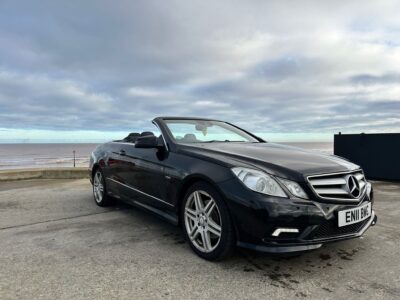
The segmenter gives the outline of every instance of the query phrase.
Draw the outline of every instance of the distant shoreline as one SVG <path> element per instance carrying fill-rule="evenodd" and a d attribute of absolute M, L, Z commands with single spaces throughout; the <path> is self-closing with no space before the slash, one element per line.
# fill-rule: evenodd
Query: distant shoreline
<path fill-rule="evenodd" d="M 75 152 L 75 167 L 87 167 L 89 164 L 90 154 L 99 143 L 18 143 L 16 144 L 0 144 L 0 170 L 14 170 L 40 168 L 66 168 L 74 166 L 73 150 Z M 281 144 L 322 152 L 326 154 L 333 154 L 333 143 L 329 142 L 282 142 Z"/>
<path fill-rule="evenodd" d="M 56 141 L 40 142 L 35 142 L 27 141 L 29 142 L 18 141 L 20 142 L 4 141 L 0 140 L 0 146 L 3 145 L 45 145 L 43 144 L 50 145 L 58 145 L 62 144 L 67 145 L 98 145 L 104 143 L 110 142 L 110 141 L 88 142 L 61 142 Z M 329 141 L 279 141 L 267 140 L 267 142 L 281 144 L 305 144 L 318 143 L 322 143 L 333 144 L 333 142 Z"/>

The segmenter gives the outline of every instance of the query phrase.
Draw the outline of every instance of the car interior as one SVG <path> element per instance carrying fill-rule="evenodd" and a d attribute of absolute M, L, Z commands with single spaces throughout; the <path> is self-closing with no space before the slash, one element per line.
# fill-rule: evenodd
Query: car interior
<path fill-rule="evenodd" d="M 180 142 L 193 143 L 198 141 L 198 140 L 195 135 L 196 134 L 189 133 L 187 134 L 185 134 L 183 138 L 176 137 L 176 139 L 182 141 Z"/>
<path fill-rule="evenodd" d="M 154 133 L 149 131 L 145 131 L 141 133 L 133 132 L 134 133 L 129 133 L 124 139 L 120 140 L 116 140 L 115 142 L 135 143 L 136 141 L 139 137 L 150 136 L 154 136 Z M 176 139 L 182 142 L 193 143 L 200 141 L 196 138 L 195 134 L 189 133 L 187 134 L 185 134 L 184 137 L 178 136 L 177 135 Z M 161 134 L 160 136 L 157 138 L 161 138 Z"/>
<path fill-rule="evenodd" d="M 145 131 L 141 133 L 133 132 L 134 133 L 129 133 L 124 139 L 120 140 L 116 140 L 115 142 L 116 142 L 135 143 L 136 142 L 138 138 L 148 136 L 154 136 L 154 133 L 149 131 Z M 160 134 L 160 136 L 159 139 L 161 136 Z"/>

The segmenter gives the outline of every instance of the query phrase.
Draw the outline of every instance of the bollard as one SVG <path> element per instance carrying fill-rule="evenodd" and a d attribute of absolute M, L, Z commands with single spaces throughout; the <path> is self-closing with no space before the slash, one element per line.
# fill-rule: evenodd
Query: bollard
<path fill-rule="evenodd" d="M 75 168 L 76 167 L 75 156 L 76 151 L 74 149 L 73 152 L 73 167 Z"/>

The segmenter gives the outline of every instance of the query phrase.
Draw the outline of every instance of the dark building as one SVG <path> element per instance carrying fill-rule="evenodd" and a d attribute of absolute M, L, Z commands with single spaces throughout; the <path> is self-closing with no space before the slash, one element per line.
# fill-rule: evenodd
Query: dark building
<path fill-rule="evenodd" d="M 367 178 L 371 179 L 400 180 L 400 133 L 365 134 L 339 134 L 334 135 L 334 154 L 346 158 L 359 165 L 363 168 Z"/>

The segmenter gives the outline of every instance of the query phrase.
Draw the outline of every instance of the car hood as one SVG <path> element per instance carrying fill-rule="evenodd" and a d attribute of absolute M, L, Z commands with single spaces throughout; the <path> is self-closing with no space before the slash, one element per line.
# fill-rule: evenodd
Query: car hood
<path fill-rule="evenodd" d="M 359 166 L 339 157 L 318 152 L 295 147 L 272 143 L 237 143 L 233 142 L 221 143 L 203 143 L 186 145 L 182 150 L 188 154 L 199 156 L 217 161 L 230 167 L 235 166 L 241 166 L 245 165 L 259 168 L 269 173 L 279 176 L 298 180 L 306 175 L 341 172 L 359 169 Z"/>

